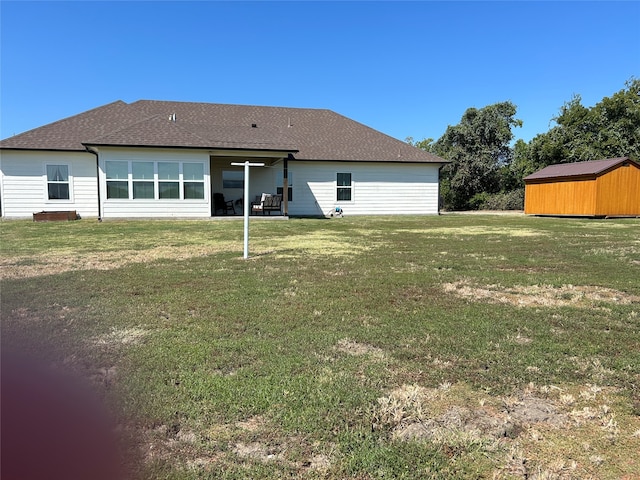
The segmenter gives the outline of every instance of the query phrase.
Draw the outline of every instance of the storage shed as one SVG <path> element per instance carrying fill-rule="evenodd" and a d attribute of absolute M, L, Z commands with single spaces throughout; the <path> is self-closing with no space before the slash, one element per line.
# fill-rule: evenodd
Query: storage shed
<path fill-rule="evenodd" d="M 626 157 L 592 161 L 550 165 L 524 178 L 525 186 L 525 214 L 536 215 L 557 215 L 598 217 L 615 216 L 640 216 L 640 163 Z"/>

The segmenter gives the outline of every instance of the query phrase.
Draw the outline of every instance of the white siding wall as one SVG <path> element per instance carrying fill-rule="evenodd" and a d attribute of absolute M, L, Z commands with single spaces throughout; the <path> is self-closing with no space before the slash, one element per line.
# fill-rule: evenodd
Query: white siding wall
<path fill-rule="evenodd" d="M 307 162 L 289 161 L 289 169 L 293 178 L 293 201 L 289 203 L 289 214 L 303 216 L 327 215 L 336 206 L 342 207 L 346 215 L 397 214 L 438 214 L 438 165 L 420 164 L 395 164 L 336 162 Z M 211 213 L 211 191 L 209 154 L 205 151 L 153 149 L 138 149 L 130 151 L 119 149 L 101 148 L 99 153 L 102 214 L 104 218 L 133 217 L 209 217 Z M 11 218 L 31 218 L 32 214 L 39 211 L 76 210 L 83 217 L 96 217 L 98 213 L 98 198 L 96 184 L 96 164 L 94 155 L 80 152 L 26 152 L 28 151 L 0 151 L 0 184 L 2 215 Z M 142 200 L 106 199 L 105 162 L 108 160 L 202 162 L 204 166 L 205 199 L 200 200 Z M 47 199 L 46 164 L 69 164 L 71 195 L 70 201 L 51 201 Z M 275 192 L 276 186 L 281 185 L 282 167 L 281 163 L 271 168 L 253 168 L 251 180 L 252 196 L 262 191 Z M 337 202 L 337 172 L 352 174 L 352 200 Z"/>
<path fill-rule="evenodd" d="M 128 151 L 120 149 L 102 148 L 99 150 L 101 173 L 100 177 L 102 210 L 103 218 L 115 218 L 152 217 L 156 218 L 167 217 L 211 217 L 210 173 L 209 154 L 205 151 L 174 150 L 158 149 L 138 149 Z M 153 200 L 133 199 L 107 199 L 106 190 L 105 162 L 110 160 L 123 161 L 158 161 L 181 162 L 199 162 L 204 164 L 205 199 L 197 199 L 181 200 L 175 199 Z"/>
<path fill-rule="evenodd" d="M 9 218 L 32 218 L 33 213 L 44 211 L 75 210 L 83 217 L 97 217 L 98 211 L 95 156 L 89 153 L 75 152 L 46 152 L 20 151 L 2 150 L 0 154 L 0 186 L 2 210 L 2 216 Z M 68 165 L 69 171 L 70 200 L 48 200 L 46 169 L 46 164 L 61 164 Z"/>
<path fill-rule="evenodd" d="M 293 202 L 289 202 L 289 215 L 326 215 L 337 206 L 343 207 L 345 215 L 424 214 L 438 214 L 439 183 L 439 165 L 427 164 L 399 164 L 332 162 L 301 162 L 293 161 L 288 163 L 294 177 Z M 337 174 L 339 173 L 352 173 L 352 201 L 337 201 Z"/>

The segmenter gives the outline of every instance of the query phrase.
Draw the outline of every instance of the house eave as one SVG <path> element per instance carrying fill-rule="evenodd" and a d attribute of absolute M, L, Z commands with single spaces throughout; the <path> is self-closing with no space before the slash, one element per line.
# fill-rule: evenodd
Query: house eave
<path fill-rule="evenodd" d="M 87 148 L 132 148 L 169 149 L 192 150 L 201 150 L 206 151 L 212 154 L 227 154 L 230 152 L 268 152 L 272 154 L 276 153 L 286 157 L 290 153 L 294 153 L 299 150 L 293 149 L 289 149 L 249 148 L 216 147 L 203 145 L 203 146 L 166 145 L 142 144 L 115 144 L 86 142 L 82 144 Z"/>
<path fill-rule="evenodd" d="M 22 147 L 10 147 L 0 146 L 0 150 L 9 151 L 21 151 L 44 152 L 77 152 L 79 153 L 86 152 L 86 148 L 77 148 L 79 149 L 71 148 L 44 148 Z"/>
<path fill-rule="evenodd" d="M 432 165 L 441 167 L 452 162 L 443 160 L 443 161 L 412 160 L 384 159 L 351 159 L 307 158 L 298 158 L 294 156 L 290 156 L 289 161 L 307 162 L 328 162 L 351 163 L 382 163 L 405 164 L 428 165 Z"/>

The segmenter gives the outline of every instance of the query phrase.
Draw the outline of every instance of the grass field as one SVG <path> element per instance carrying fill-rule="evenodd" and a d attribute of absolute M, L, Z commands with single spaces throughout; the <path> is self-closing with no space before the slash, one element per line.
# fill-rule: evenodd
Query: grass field
<path fill-rule="evenodd" d="M 352 478 L 639 479 L 640 467 L 640 219 L 597 220 L 478 215 L 445 215 L 437 217 L 372 217 L 251 222 L 251 259 L 242 260 L 242 222 L 188 221 L 81 221 L 65 223 L 1 222 L 2 348 L 16 347 L 88 378 L 117 418 L 120 433 L 129 446 L 128 467 L 132 477 L 167 479 L 226 478 Z"/>

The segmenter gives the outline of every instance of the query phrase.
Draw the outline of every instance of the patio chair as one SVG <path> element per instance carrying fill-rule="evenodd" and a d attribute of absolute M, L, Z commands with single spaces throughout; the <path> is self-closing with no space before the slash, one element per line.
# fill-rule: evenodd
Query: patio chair
<path fill-rule="evenodd" d="M 251 209 L 252 213 L 256 213 L 260 212 L 264 215 L 267 210 L 270 216 L 272 211 L 276 211 L 281 212 L 282 205 L 282 195 L 275 195 L 271 194 L 263 193 L 261 197 L 251 204 Z"/>
<path fill-rule="evenodd" d="M 218 211 L 222 210 L 225 215 L 231 210 L 235 216 L 236 213 L 233 201 L 226 201 L 222 193 L 213 193 L 214 207 L 214 216 Z"/>

